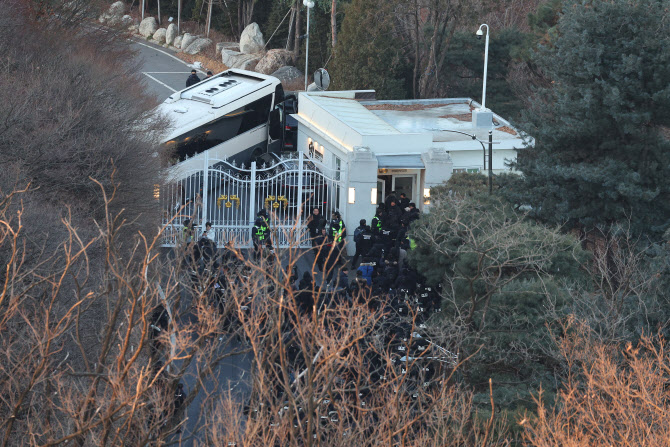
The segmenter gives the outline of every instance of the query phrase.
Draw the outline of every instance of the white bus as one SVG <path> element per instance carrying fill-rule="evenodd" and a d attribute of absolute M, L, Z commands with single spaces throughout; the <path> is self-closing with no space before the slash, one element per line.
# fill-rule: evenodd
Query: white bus
<path fill-rule="evenodd" d="M 230 69 L 172 95 L 159 106 L 159 111 L 170 120 L 170 127 L 162 141 L 173 157 L 171 161 L 173 174 L 202 167 L 202 157 L 197 156 L 208 150 L 209 159 L 227 159 L 242 163 L 269 151 L 278 151 L 282 149 L 285 117 L 283 112 L 284 92 L 280 81 L 274 77 L 244 70 Z"/>

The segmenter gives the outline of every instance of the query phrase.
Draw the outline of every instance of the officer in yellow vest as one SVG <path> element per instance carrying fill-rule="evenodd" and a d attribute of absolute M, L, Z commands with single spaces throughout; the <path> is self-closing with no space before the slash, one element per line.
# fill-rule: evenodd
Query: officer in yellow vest
<path fill-rule="evenodd" d="M 269 225 L 267 218 L 267 213 L 265 209 L 263 209 L 257 213 L 257 217 L 252 228 L 252 238 L 255 256 L 258 257 L 264 245 L 271 250 L 272 247 Z"/>
<path fill-rule="evenodd" d="M 337 211 L 332 212 L 332 219 L 330 223 L 330 228 L 329 237 L 333 245 L 333 249 L 334 253 L 338 258 L 338 262 L 343 262 L 340 258 L 343 249 L 345 244 L 346 232 L 346 227 L 343 221 L 342 221 L 340 213 Z"/>

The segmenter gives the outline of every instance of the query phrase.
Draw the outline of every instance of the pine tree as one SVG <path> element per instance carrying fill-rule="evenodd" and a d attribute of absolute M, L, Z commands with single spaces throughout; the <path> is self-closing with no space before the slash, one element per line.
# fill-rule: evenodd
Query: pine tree
<path fill-rule="evenodd" d="M 379 98 L 389 99 L 402 98 L 407 96 L 408 68 L 406 60 L 402 56 L 401 43 L 394 33 L 392 6 L 394 2 L 382 0 L 353 0 L 345 9 L 345 14 L 335 51 L 335 55 L 332 68 L 333 89 L 375 89 Z"/>
<path fill-rule="evenodd" d="M 614 224 L 629 224 L 634 234 L 658 237 L 670 224 L 670 142 L 667 135 L 670 122 L 670 20 L 666 2 L 661 0 L 568 0 L 564 4 L 554 38 L 543 43 L 533 55 L 533 61 L 544 73 L 550 84 L 537 90 L 530 107 L 524 113 L 525 129 L 534 140 L 534 147 L 520 152 L 517 168 L 523 172 L 525 180 L 520 188 L 509 193 L 517 203 L 531 205 L 533 214 L 545 221 L 586 229 L 608 229 Z"/>
<path fill-rule="evenodd" d="M 496 194 L 488 195 L 483 175 L 457 174 L 444 186 L 431 188 L 432 210 L 411 225 L 410 234 L 417 247 L 409 252 L 410 264 L 431 283 L 442 285 L 442 314 L 429 322 L 430 328 L 439 327 L 452 334 L 462 357 L 472 356 L 461 370 L 463 379 L 475 391 L 475 402 L 485 408 L 490 405 L 488 379 L 492 378 L 495 385 L 494 398 L 497 408 L 522 413 L 533 406 L 532 394 L 542 387 L 547 397 L 557 389 L 554 377 L 556 364 L 551 355 L 553 343 L 548 329 L 573 310 L 570 290 L 583 287 L 589 280 L 581 266 L 587 263 L 588 256 L 573 237 L 529 220 Z"/>

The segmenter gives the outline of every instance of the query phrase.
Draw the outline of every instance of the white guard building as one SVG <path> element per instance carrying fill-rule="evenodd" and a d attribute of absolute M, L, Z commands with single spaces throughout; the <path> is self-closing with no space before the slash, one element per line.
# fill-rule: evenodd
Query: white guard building
<path fill-rule="evenodd" d="M 341 172 L 345 194 L 341 194 L 339 206 L 348 229 L 348 249 L 354 253 L 353 232 L 362 217 L 370 223 L 377 205 L 392 191 L 403 193 L 422 210 L 427 211 L 430 203 L 430 188 L 447 181 L 454 172 L 488 172 L 488 139 L 491 128 L 494 142 L 492 164 L 494 174 L 507 170 L 505 163 L 516 159 L 517 151 L 525 146 L 522 137 L 503 118 L 489 111 L 479 112 L 480 105 L 468 98 L 417 100 L 374 100 L 374 91 L 299 92 L 299 112 L 293 116 L 298 120 L 298 151 L 307 153 L 321 160 L 326 166 Z M 472 139 L 472 134 L 485 143 Z"/>

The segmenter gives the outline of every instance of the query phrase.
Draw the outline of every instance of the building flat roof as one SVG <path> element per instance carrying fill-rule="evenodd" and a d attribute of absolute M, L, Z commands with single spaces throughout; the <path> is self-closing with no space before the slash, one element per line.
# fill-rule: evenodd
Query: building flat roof
<path fill-rule="evenodd" d="M 473 128 L 472 111 L 481 105 L 469 98 L 454 98 L 411 100 L 356 100 L 354 92 L 345 91 L 321 92 L 301 92 L 298 116 L 301 123 L 330 137 L 345 149 L 351 150 L 356 146 L 370 147 L 378 156 L 422 153 L 430 149 L 439 149 L 447 151 L 482 151 L 482 144 L 488 144 L 489 128 Z M 524 147 L 524 139 L 505 119 L 493 113 L 493 138 L 495 150 L 516 150 Z"/>
<path fill-rule="evenodd" d="M 353 129 L 358 133 L 362 135 L 378 135 L 399 134 L 401 132 L 383 119 L 372 113 L 357 101 L 352 99 L 338 98 L 320 95 L 310 95 L 310 98 L 322 108 L 332 115 L 336 117 L 345 124 Z"/>
<path fill-rule="evenodd" d="M 488 129 L 475 129 L 472 125 L 472 111 L 480 105 L 469 98 L 452 98 L 446 99 L 383 101 L 362 101 L 361 105 L 402 133 L 414 133 L 431 132 L 434 142 L 452 142 L 468 140 L 468 136 L 453 132 L 457 131 L 475 135 L 481 139 L 488 139 Z M 495 140 L 512 140 L 521 138 L 517 131 L 510 126 L 509 122 L 494 114 L 494 127 L 493 132 Z"/>

